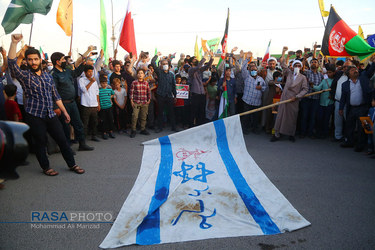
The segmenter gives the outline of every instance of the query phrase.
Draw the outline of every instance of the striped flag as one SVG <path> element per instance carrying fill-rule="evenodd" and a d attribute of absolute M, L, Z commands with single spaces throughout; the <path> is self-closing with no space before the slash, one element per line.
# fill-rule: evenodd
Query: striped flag
<path fill-rule="evenodd" d="M 218 118 L 220 119 L 228 117 L 228 113 L 229 105 L 228 99 L 227 86 L 225 86 L 223 92 L 221 96 L 219 108 L 218 114 Z"/>
<path fill-rule="evenodd" d="M 350 28 L 341 18 L 336 12 L 334 8 L 331 7 L 322 43 L 322 47 L 321 51 L 323 55 L 328 56 L 335 57 L 339 57 L 358 56 L 361 61 L 375 53 L 375 48 L 371 47 L 368 43 Z"/>
<path fill-rule="evenodd" d="M 39 51 L 42 58 L 43 59 L 45 60 L 46 58 L 46 56 L 41 47 L 40 47 Z"/>
<path fill-rule="evenodd" d="M 119 247 L 132 244 L 145 245 L 217 238 L 230 237 L 264 235 L 272 235 L 296 230 L 310 225 L 270 181 L 248 153 L 241 131 L 241 123 L 238 115 L 236 115 L 177 133 L 150 141 L 144 143 L 144 151 L 141 168 L 136 181 L 113 225 L 100 247 L 105 249 Z"/>
<path fill-rule="evenodd" d="M 221 59 L 223 60 L 225 59 L 225 55 L 227 48 L 228 31 L 229 27 L 229 7 L 228 10 L 227 16 L 225 29 L 223 37 L 221 41 L 222 48 L 222 52 Z"/>
<path fill-rule="evenodd" d="M 270 46 L 271 40 L 270 40 L 265 54 L 263 59 L 262 62 L 267 62 L 267 60 L 268 60 L 270 56 L 270 51 L 269 53 L 270 49 Z"/>

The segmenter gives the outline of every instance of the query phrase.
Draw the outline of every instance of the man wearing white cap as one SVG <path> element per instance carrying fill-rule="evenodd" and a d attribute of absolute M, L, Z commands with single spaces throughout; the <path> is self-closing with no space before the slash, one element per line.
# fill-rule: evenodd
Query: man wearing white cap
<path fill-rule="evenodd" d="M 280 60 L 283 70 L 283 74 L 287 76 L 287 78 L 280 102 L 288 99 L 292 99 L 292 102 L 280 105 L 278 111 L 275 124 L 275 135 L 271 138 L 271 142 L 279 140 L 281 134 L 288 135 L 290 141 L 294 142 L 295 140 L 294 134 L 295 136 L 296 127 L 299 105 L 299 101 L 308 91 L 308 86 L 306 77 L 300 73 L 302 67 L 302 63 L 296 59 L 293 63 L 293 72 L 288 68 L 284 61 L 285 52 L 289 49 L 284 46 L 282 55 Z"/>
<path fill-rule="evenodd" d="M 263 106 L 265 106 L 273 103 L 273 96 L 274 92 L 270 93 L 269 89 L 270 87 L 270 82 L 273 81 L 273 75 L 276 71 L 276 69 L 277 59 L 274 57 L 270 57 L 267 61 L 268 66 L 267 71 L 267 75 L 265 81 L 267 87 L 263 94 Z M 267 109 L 262 112 L 262 126 L 265 126 L 266 133 L 271 133 L 272 129 L 273 121 L 272 109 Z"/>

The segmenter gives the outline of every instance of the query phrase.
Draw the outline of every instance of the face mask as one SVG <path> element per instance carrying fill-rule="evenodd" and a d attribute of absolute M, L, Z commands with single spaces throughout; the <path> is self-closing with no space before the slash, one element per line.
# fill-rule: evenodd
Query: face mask
<path fill-rule="evenodd" d="M 282 77 L 278 77 L 277 80 L 277 82 L 281 82 L 282 81 Z"/>
<path fill-rule="evenodd" d="M 229 68 L 229 64 L 225 64 L 225 68 Z"/>
<path fill-rule="evenodd" d="M 54 66 L 49 66 L 47 67 L 48 71 L 52 71 L 53 67 Z"/>
<path fill-rule="evenodd" d="M 66 62 L 62 62 L 61 64 L 61 68 L 64 69 L 66 68 Z"/>
<path fill-rule="evenodd" d="M 163 65 L 163 70 L 166 71 L 170 68 L 169 67 L 168 65 Z"/>
<path fill-rule="evenodd" d="M 251 70 L 253 71 L 250 71 L 251 76 L 256 76 L 257 75 L 257 71 L 255 70 Z"/>
<path fill-rule="evenodd" d="M 294 67 L 294 74 L 299 74 L 300 70 L 300 68 L 296 67 Z"/>

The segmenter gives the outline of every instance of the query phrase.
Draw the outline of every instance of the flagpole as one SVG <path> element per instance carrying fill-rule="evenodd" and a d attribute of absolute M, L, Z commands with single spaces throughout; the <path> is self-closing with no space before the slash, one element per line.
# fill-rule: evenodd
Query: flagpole
<path fill-rule="evenodd" d="M 69 53 L 71 57 L 72 54 L 72 48 L 73 34 L 73 23 L 72 21 L 71 29 L 72 31 L 70 44 L 70 48 Z"/>
<path fill-rule="evenodd" d="M 292 98 L 290 99 L 289 99 L 275 103 L 259 108 L 252 110 L 244 112 L 239 114 L 239 116 L 242 116 L 250 114 L 267 109 L 287 103 L 292 102 L 293 102 L 293 98 Z M 301 99 L 307 97 L 323 93 L 324 92 L 331 91 L 330 87 L 329 89 L 319 91 L 310 93 L 303 96 Z"/>
<path fill-rule="evenodd" d="M 33 27 L 33 23 L 32 21 L 31 26 L 29 40 L 29 44 L 27 45 L 31 45 L 31 40 Z M 34 15 L 33 17 L 33 22 L 34 20 Z"/>
<path fill-rule="evenodd" d="M 319 3 L 319 2 L 318 0 L 318 4 L 319 6 L 320 12 L 324 26 L 325 28 L 326 26 L 323 15 L 322 16 L 322 11 L 321 7 Z"/>

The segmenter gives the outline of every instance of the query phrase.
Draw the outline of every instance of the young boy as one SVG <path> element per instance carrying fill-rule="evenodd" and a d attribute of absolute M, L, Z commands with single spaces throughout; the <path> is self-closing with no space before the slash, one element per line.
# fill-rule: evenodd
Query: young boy
<path fill-rule="evenodd" d="M 6 100 L 5 103 L 5 111 L 7 120 L 11 121 L 15 121 L 17 122 L 22 121 L 22 115 L 17 103 L 15 100 L 17 89 L 16 85 L 10 84 L 4 86 L 4 92 Z"/>
<path fill-rule="evenodd" d="M 120 79 L 116 78 L 114 80 L 113 78 L 114 92 L 114 103 L 115 101 L 114 109 L 115 121 L 115 125 L 117 129 L 120 134 L 126 132 L 126 109 L 125 109 L 127 98 L 127 94 L 125 88 L 121 87 L 121 83 Z"/>
<path fill-rule="evenodd" d="M 144 79 L 145 77 L 145 73 L 144 69 L 137 69 L 137 80 L 133 81 L 130 90 L 130 96 L 129 94 L 131 104 L 133 109 L 132 118 L 132 126 L 131 124 L 132 130 L 130 136 L 132 138 L 134 138 L 136 134 L 136 129 L 138 118 L 139 115 L 140 121 L 141 130 L 140 134 L 147 135 L 151 134 L 146 130 L 146 122 L 148 110 L 148 106 L 150 102 L 151 98 L 151 93 L 149 85 Z"/>
<path fill-rule="evenodd" d="M 101 119 L 103 126 L 103 139 L 108 139 L 108 137 L 112 138 L 116 138 L 115 137 L 112 132 L 113 130 L 113 117 L 112 104 L 112 100 L 111 100 L 114 95 L 114 91 L 110 88 L 107 88 L 107 78 L 101 75 L 99 81 L 100 79 L 100 84 L 101 88 L 99 90 L 99 101 L 100 99 L 99 118 Z"/>
<path fill-rule="evenodd" d="M 175 112 L 176 125 L 181 124 L 183 127 L 184 105 L 184 99 L 180 98 L 176 98 L 176 101 L 174 106 Z M 175 77 L 176 85 L 180 85 L 182 81 L 182 79 L 180 75 L 178 73 Z"/>
<path fill-rule="evenodd" d="M 318 129 L 317 134 L 318 138 L 322 138 L 323 139 L 327 137 L 329 133 L 329 122 L 334 108 L 333 103 L 334 105 L 334 100 L 329 99 L 329 93 L 328 91 L 321 94 L 320 95 L 320 105 L 318 113 Z M 313 86 L 313 90 L 316 91 L 325 90 L 330 88 L 335 74 L 335 66 L 331 64 L 326 66 L 327 74 L 328 78 L 327 79 L 323 79 L 321 83 L 319 85 Z"/>

